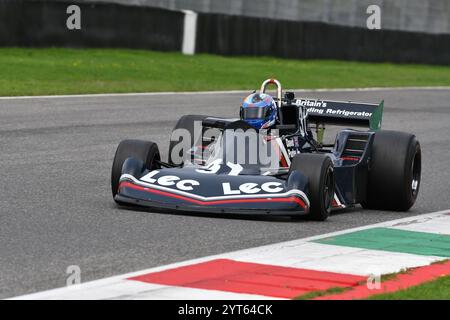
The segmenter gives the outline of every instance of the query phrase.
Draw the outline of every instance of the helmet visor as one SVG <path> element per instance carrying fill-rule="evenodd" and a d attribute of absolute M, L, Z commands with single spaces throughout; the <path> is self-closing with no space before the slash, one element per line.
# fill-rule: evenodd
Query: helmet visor
<path fill-rule="evenodd" d="M 247 108 L 243 108 L 243 112 L 242 117 L 244 119 L 262 119 L 266 118 L 266 116 L 270 114 L 270 107 L 245 107 Z"/>

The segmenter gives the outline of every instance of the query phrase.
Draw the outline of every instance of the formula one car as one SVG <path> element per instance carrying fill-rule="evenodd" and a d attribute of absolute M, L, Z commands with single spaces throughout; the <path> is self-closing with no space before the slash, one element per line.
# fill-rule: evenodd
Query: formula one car
<path fill-rule="evenodd" d="M 277 86 L 276 104 L 277 120 L 275 125 L 268 130 L 257 129 L 242 119 L 242 107 L 240 119 L 228 119 L 196 115 L 185 115 L 180 118 L 172 133 L 167 162 L 162 162 L 157 144 L 149 141 L 125 140 L 120 143 L 115 154 L 111 178 L 112 193 L 115 201 L 120 205 L 143 206 L 153 210 L 175 212 L 198 212 L 224 214 L 265 214 L 298 217 L 305 215 L 314 220 L 325 220 L 331 211 L 361 204 L 364 208 L 385 210 L 406 211 L 413 205 L 418 195 L 421 176 L 421 147 L 414 135 L 401 132 L 380 130 L 384 103 L 375 104 L 296 98 L 293 92 L 283 94 L 281 85 L 277 80 L 269 79 L 262 84 L 260 92 L 265 94 L 266 88 L 270 83 Z M 324 143 L 324 130 L 327 125 L 352 127 L 339 130 L 332 145 Z M 357 131 L 354 127 L 367 127 Z"/>

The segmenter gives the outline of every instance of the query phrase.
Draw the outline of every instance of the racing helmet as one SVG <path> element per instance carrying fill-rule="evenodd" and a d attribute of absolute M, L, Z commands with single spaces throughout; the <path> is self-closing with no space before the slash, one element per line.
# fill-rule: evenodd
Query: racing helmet
<path fill-rule="evenodd" d="M 274 99 L 270 95 L 263 93 L 254 93 L 246 97 L 241 107 L 240 114 L 240 118 L 245 121 L 250 125 L 258 129 L 268 129 L 275 125 L 277 118 L 277 105 Z"/>

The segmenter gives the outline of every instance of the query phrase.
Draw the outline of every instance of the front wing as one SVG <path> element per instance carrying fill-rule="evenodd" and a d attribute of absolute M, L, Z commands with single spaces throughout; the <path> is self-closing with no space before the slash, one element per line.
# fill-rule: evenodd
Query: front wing
<path fill-rule="evenodd" d="M 118 194 L 114 197 L 117 202 L 125 204 L 141 206 L 150 208 L 154 210 L 188 212 L 219 213 L 228 214 L 228 213 L 251 214 L 288 215 L 300 215 L 309 213 L 309 201 L 305 193 L 300 190 L 293 189 L 283 193 L 275 194 L 239 195 L 234 195 L 210 197 L 206 197 L 140 181 L 133 176 L 128 174 L 123 174 L 120 180 Z"/>

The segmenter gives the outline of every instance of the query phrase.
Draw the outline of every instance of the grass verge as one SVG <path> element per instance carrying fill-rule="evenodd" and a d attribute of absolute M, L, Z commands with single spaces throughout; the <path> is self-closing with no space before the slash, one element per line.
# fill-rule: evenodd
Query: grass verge
<path fill-rule="evenodd" d="M 292 60 L 264 57 L 225 57 L 210 55 L 185 56 L 178 53 L 166 53 L 141 50 L 109 49 L 69 49 L 59 48 L 39 49 L 17 48 L 0 48 L 0 96 L 30 95 L 73 94 L 88 93 L 182 91 L 224 90 L 241 89 L 256 89 L 264 79 L 274 77 L 279 79 L 285 88 L 395 87 L 402 86 L 450 86 L 450 66 L 439 66 L 404 64 L 374 63 L 322 60 Z"/>
<path fill-rule="evenodd" d="M 444 276 L 439 278 L 432 281 L 428 282 L 402 290 L 391 293 L 381 294 L 372 296 L 367 299 L 370 300 L 450 300 L 450 276 Z"/>
<path fill-rule="evenodd" d="M 443 276 L 434 280 L 402 290 L 390 293 L 376 294 L 369 297 L 366 299 L 373 300 L 450 300 L 450 275 Z M 326 290 L 312 292 L 293 298 L 296 300 L 308 300 L 320 297 L 334 295 L 353 290 L 355 287 L 334 287 Z M 400 275 L 408 274 L 417 268 L 411 268 L 409 269 L 403 269 L 395 273 L 385 274 L 381 276 L 381 282 L 387 282 L 396 279 Z M 449 262 L 449 258 L 444 260 L 438 261 L 431 263 L 431 265 L 441 264 L 445 264 Z M 357 286 L 365 285 L 366 281 L 360 281 Z"/>
<path fill-rule="evenodd" d="M 296 297 L 295 300 L 308 300 L 313 299 L 319 297 L 336 294 L 342 293 L 348 291 L 352 289 L 351 287 L 336 287 L 321 291 L 316 291 L 312 292 Z"/>

